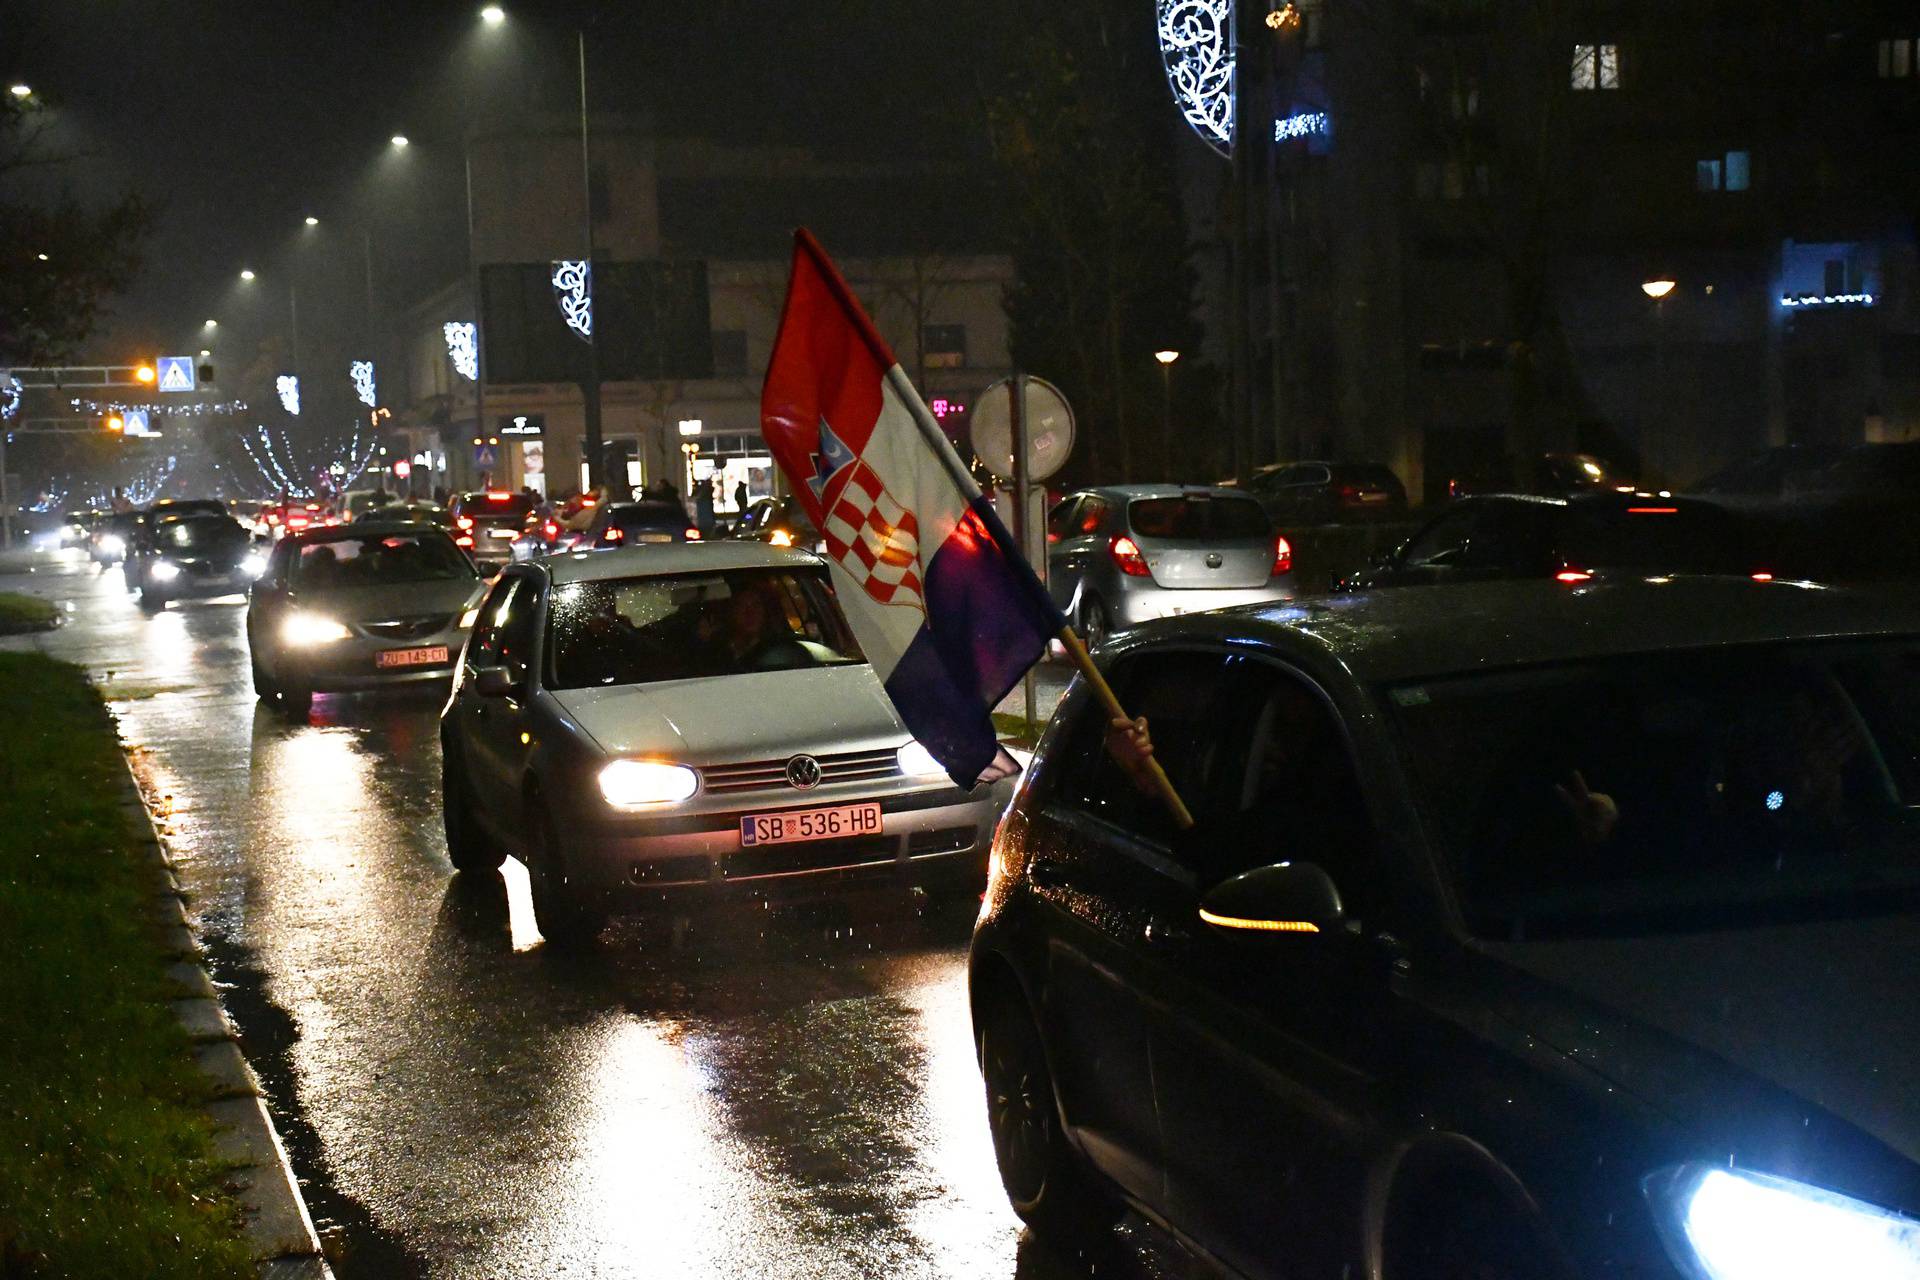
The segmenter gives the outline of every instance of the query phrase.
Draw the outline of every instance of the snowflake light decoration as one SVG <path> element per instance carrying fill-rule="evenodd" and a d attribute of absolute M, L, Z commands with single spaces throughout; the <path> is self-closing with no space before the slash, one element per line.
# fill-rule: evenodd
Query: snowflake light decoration
<path fill-rule="evenodd" d="M 369 360 L 355 360 L 350 363 L 350 375 L 358 400 L 370 408 L 377 407 L 376 385 L 374 363 Z"/>
<path fill-rule="evenodd" d="M 23 387 L 17 378 L 8 375 L 4 380 L 0 380 L 0 420 L 12 419 L 18 412 L 23 398 Z"/>
<path fill-rule="evenodd" d="M 1234 0 L 1157 0 L 1157 29 L 1163 64 L 1173 96 L 1184 118 L 1202 139 L 1222 155 L 1229 155 L 1235 135 L 1234 106 L 1235 53 L 1232 40 Z"/>
<path fill-rule="evenodd" d="M 472 322 L 448 322 L 443 325 L 443 334 L 450 358 L 457 372 L 469 380 L 477 381 L 479 370 L 479 361 L 477 339 L 477 325 Z"/>
<path fill-rule="evenodd" d="M 584 340 L 591 342 L 593 335 L 592 310 L 592 275 L 590 262 L 582 260 L 566 260 L 553 262 L 551 280 L 562 316 L 569 328 Z"/>
<path fill-rule="evenodd" d="M 275 380 L 276 392 L 285 411 L 291 415 L 297 416 L 300 412 L 300 401 L 299 382 L 297 375 L 278 375 Z"/>

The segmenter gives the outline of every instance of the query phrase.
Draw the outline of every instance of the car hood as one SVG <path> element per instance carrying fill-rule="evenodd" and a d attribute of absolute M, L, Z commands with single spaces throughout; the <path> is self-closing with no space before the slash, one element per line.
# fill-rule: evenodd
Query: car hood
<path fill-rule="evenodd" d="M 1920 1052 L 1920 1023 L 1909 1010 L 1920 983 L 1920 915 L 1897 916 L 1690 935 L 1488 945 L 1487 954 L 1555 987 L 1588 1000 L 1621 1017 L 1618 1024 L 1580 1015 L 1554 1000 L 1520 1000 L 1503 1011 L 1527 1031 L 1651 1103 L 1689 1120 L 1724 1112 L 1736 1126 L 1747 1120 L 1730 1101 L 1741 1090 L 1723 1073 L 1687 1060 L 1695 1050 L 1834 1116 L 1913 1162 L 1920 1163 L 1920 1091 L 1913 1086 L 1912 1066 Z M 1635 1025 L 1663 1035 L 1635 1035 Z"/>
<path fill-rule="evenodd" d="M 321 591 L 307 590 L 294 592 L 291 599 L 296 606 L 321 612 L 344 622 L 352 622 L 455 613 L 478 601 L 487 584 L 476 579 L 448 579 L 375 586 L 363 586 Z"/>
<path fill-rule="evenodd" d="M 845 752 L 898 746 L 908 736 L 870 665 L 862 664 L 672 681 L 645 685 L 553 691 L 552 696 L 610 755 L 664 755 L 691 765 L 774 759 L 797 753 Z"/>

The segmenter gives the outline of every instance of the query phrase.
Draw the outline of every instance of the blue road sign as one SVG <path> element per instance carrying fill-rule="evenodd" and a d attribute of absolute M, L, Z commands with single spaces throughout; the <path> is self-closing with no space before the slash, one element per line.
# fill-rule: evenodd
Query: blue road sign
<path fill-rule="evenodd" d="M 197 389 L 197 373 L 192 358 L 185 356 L 162 356 L 157 362 L 157 390 L 164 392 L 191 392 Z"/>
<path fill-rule="evenodd" d="M 143 437 L 151 434 L 149 409 L 143 408 L 129 408 L 122 411 L 122 435 L 129 437 Z"/>
<path fill-rule="evenodd" d="M 498 464 L 498 451 L 497 446 L 483 443 L 474 446 L 474 464 L 477 469 L 490 470 Z"/>

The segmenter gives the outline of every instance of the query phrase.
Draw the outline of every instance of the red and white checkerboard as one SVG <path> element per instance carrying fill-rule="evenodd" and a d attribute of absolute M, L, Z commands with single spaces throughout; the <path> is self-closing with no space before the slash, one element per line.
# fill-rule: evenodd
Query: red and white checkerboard
<path fill-rule="evenodd" d="M 924 597 L 919 572 L 919 532 L 916 517 L 890 496 L 877 473 L 863 461 L 854 462 L 837 494 L 831 494 L 822 533 L 829 554 L 857 579 L 867 594 L 883 604 L 900 604 L 925 611 Z"/>

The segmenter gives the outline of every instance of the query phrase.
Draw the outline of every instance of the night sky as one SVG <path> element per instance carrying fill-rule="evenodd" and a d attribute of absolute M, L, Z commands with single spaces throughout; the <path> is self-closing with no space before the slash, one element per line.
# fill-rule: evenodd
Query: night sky
<path fill-rule="evenodd" d="M 284 278 L 311 213 L 333 237 L 314 259 L 310 235 L 299 270 L 352 278 L 359 256 L 351 229 L 374 230 L 383 307 L 403 303 L 457 273 L 464 261 L 460 144 L 466 122 L 500 112 L 574 109 L 572 31 L 587 22 L 593 110 L 648 113 L 664 135 L 808 146 L 827 159 L 977 159 L 981 142 L 965 121 L 985 40 L 978 12 L 917 0 L 813 3 L 509 4 L 506 28 L 483 29 L 477 3 L 305 3 L 12 0 L 0 39 L 0 73 L 31 85 L 53 106 L 58 141 L 86 157 L 61 171 L 60 182 L 95 198 L 134 186 L 164 206 L 142 276 L 86 355 L 105 362 L 200 345 L 200 320 L 278 302 L 278 291 L 238 292 L 241 267 L 259 270 L 262 284 Z M 397 130 L 415 144 L 400 156 L 387 143 Z"/>

